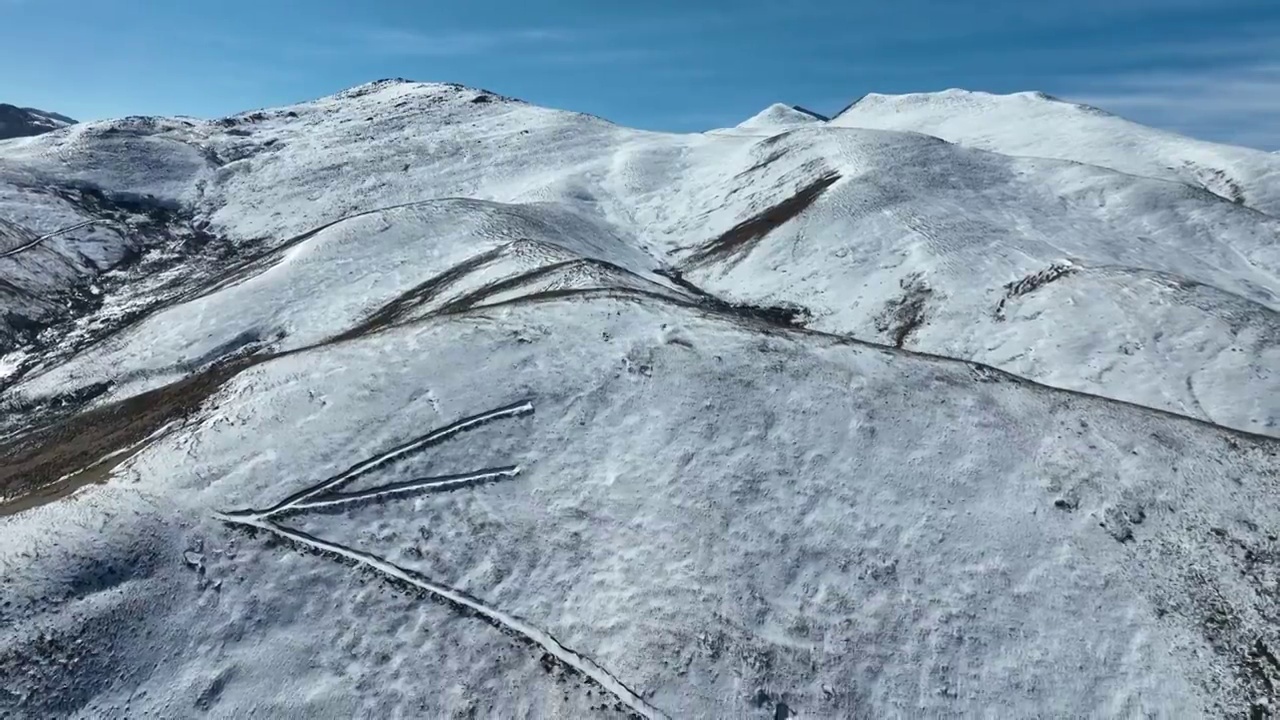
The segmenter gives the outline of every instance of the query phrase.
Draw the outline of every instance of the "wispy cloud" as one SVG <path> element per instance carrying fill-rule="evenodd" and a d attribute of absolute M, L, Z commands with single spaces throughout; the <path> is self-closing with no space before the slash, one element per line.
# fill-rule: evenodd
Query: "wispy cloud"
<path fill-rule="evenodd" d="M 1144 123 L 1165 127 L 1192 136 L 1271 150 L 1280 149 L 1280 55 L 1259 54 L 1254 56 L 1220 47 L 1217 51 L 1225 62 L 1196 64 L 1196 66 L 1075 79 L 1062 94 L 1074 100 L 1096 106 Z"/>
<path fill-rule="evenodd" d="M 367 54 L 427 57 L 462 57 L 500 51 L 504 53 L 519 53 L 563 46 L 574 39 L 574 35 L 566 30 L 542 28 L 503 29 L 481 31 L 465 30 L 430 32 L 393 28 L 375 27 L 349 31 L 344 39 L 348 51 L 355 50 Z"/>
<path fill-rule="evenodd" d="M 312 37 L 294 37 L 280 49 L 293 55 L 319 57 L 328 56 L 414 59 L 445 59 L 487 56 L 491 58 L 536 65 L 622 65 L 668 61 L 683 53 L 660 49 L 650 43 L 636 42 L 631 37 L 611 37 L 607 32 L 596 29 L 541 27 L 485 30 L 463 29 L 432 31 L 374 26 L 370 27 L 331 29 Z M 233 39 L 228 43 L 244 41 Z"/>
<path fill-rule="evenodd" d="M 346 28 L 327 31 L 322 38 L 293 38 L 287 51 L 300 55 L 411 59 L 446 59 L 479 57 L 526 66 L 631 66 L 643 64 L 647 72 L 665 77 L 706 77 L 710 71 L 705 65 L 695 62 L 696 48 L 657 44 L 649 34 L 657 29 L 638 24 L 621 27 L 543 27 L 483 30 L 464 29 L 435 31 L 381 27 Z"/>

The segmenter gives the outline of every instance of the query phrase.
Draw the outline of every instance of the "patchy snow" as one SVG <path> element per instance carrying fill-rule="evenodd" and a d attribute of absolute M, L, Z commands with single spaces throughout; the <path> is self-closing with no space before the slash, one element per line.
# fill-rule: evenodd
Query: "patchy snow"
<path fill-rule="evenodd" d="M 1280 221 L 1265 212 L 1271 171 L 1245 153 L 1127 126 L 1101 156 L 1099 122 L 1125 122 L 1041 97 L 946 93 L 906 103 L 869 97 L 830 123 L 778 105 L 731 130 L 685 135 L 643 132 L 457 85 L 378 81 L 309 103 L 213 119 L 127 117 L 0 145 L 0 450 L 34 478 L 100 484 L 0 520 L 0 676 L 0 709 L 27 716 L 480 716 L 817 717 L 914 715 L 1237 716 L 1276 698 L 1275 549 L 1280 436 Z M 926 121 L 944 100 L 957 116 L 991 107 L 989 137 L 944 143 Z M 1194 171 L 1147 172 L 1128 163 L 1190 158 L 1241 182 L 1246 202 L 1227 202 Z M 1052 118 L 1069 141 L 1059 159 L 1006 140 Z M 3 502 L 23 502 L 12 470 L 0 468 Z M 855 117 L 921 127 L 852 127 Z"/>

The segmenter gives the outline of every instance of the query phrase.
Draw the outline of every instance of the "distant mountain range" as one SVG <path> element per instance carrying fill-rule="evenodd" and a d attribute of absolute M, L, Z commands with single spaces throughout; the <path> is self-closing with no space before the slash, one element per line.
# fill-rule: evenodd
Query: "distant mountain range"
<path fill-rule="evenodd" d="M 60 114 L 33 108 L 20 107 L 8 104 L 0 103 L 0 140 L 38 135 L 77 123 L 76 120 Z"/>

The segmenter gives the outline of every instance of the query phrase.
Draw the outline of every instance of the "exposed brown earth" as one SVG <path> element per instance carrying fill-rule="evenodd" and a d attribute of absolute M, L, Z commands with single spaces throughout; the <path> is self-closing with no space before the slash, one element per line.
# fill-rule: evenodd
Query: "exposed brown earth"
<path fill-rule="evenodd" d="M 169 423 L 183 419 L 193 412 L 227 381 L 243 370 L 270 356 L 240 358 L 220 364 L 171 384 L 103 407 L 80 413 L 0 444 L 0 496 L 12 499 L 0 504 L 0 515 L 11 514 L 64 497 L 80 487 L 106 480 L 115 467 L 145 446 L 145 442 Z"/>
<path fill-rule="evenodd" d="M 837 172 L 828 172 L 802 188 L 793 196 L 739 223 L 718 237 L 705 244 L 688 259 L 686 266 L 693 267 L 719 261 L 740 259 L 750 252 L 760 240 L 785 223 L 796 217 L 815 202 L 827 188 L 841 178 Z"/>

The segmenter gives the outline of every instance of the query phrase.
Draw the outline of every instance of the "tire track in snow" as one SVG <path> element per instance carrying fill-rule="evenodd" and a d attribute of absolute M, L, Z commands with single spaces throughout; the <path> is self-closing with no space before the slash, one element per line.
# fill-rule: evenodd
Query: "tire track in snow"
<path fill-rule="evenodd" d="M 42 235 L 19 247 L 0 253 L 0 259 L 12 257 L 38 246 L 47 240 L 60 235 L 67 233 L 95 224 L 113 221 L 102 218 L 98 218 L 86 221 Z"/>
<path fill-rule="evenodd" d="M 392 579 L 414 586 L 437 598 L 475 613 L 492 622 L 533 642 L 567 666 L 590 679 L 611 693 L 634 712 L 644 718 L 665 720 L 669 716 L 650 704 L 592 659 L 565 646 L 553 636 L 518 617 L 495 608 L 461 590 L 431 580 L 419 574 L 396 565 L 378 556 L 321 539 L 306 533 L 279 525 L 262 516 L 251 517 L 217 514 L 217 518 L 231 524 L 267 531 L 315 551 L 336 555 L 359 566 L 371 569 Z"/>
<path fill-rule="evenodd" d="M 392 580 L 408 584 L 440 600 L 476 614 L 503 630 L 516 634 L 537 645 L 564 665 L 611 693 L 634 713 L 647 719 L 666 719 L 667 715 L 647 702 L 594 660 L 565 646 L 549 633 L 514 615 L 505 612 L 461 590 L 435 581 L 425 576 L 394 564 L 382 557 L 327 540 L 274 522 L 272 517 L 422 490 L 433 492 L 465 488 L 484 482 L 514 477 L 520 473 L 520 466 L 506 466 L 453 475 L 416 479 L 348 493 L 333 492 L 338 488 L 398 459 L 493 421 L 533 413 L 532 401 L 524 400 L 482 413 L 466 417 L 369 458 L 328 479 L 301 491 L 266 510 L 248 510 L 214 514 L 214 518 L 231 525 L 270 532 L 316 552 L 329 554 L 377 572 Z"/>
<path fill-rule="evenodd" d="M 508 466 L 469 473 L 417 479 L 381 486 L 369 490 L 344 493 L 329 493 L 313 499 L 299 502 L 288 509 L 292 512 L 333 506 L 412 492 L 416 490 L 423 490 L 429 492 L 442 492 L 471 487 L 485 482 L 516 477 L 520 472 L 520 466 Z"/>
<path fill-rule="evenodd" d="M 339 488 L 398 459 L 443 441 L 459 433 L 467 431 L 496 420 L 533 413 L 533 404 L 525 400 L 480 414 L 467 417 L 409 441 L 352 466 L 345 471 L 322 482 L 298 492 L 268 509 L 261 511 L 248 510 L 229 514 L 235 516 L 255 516 L 265 518 L 291 510 L 312 499 Z"/>

